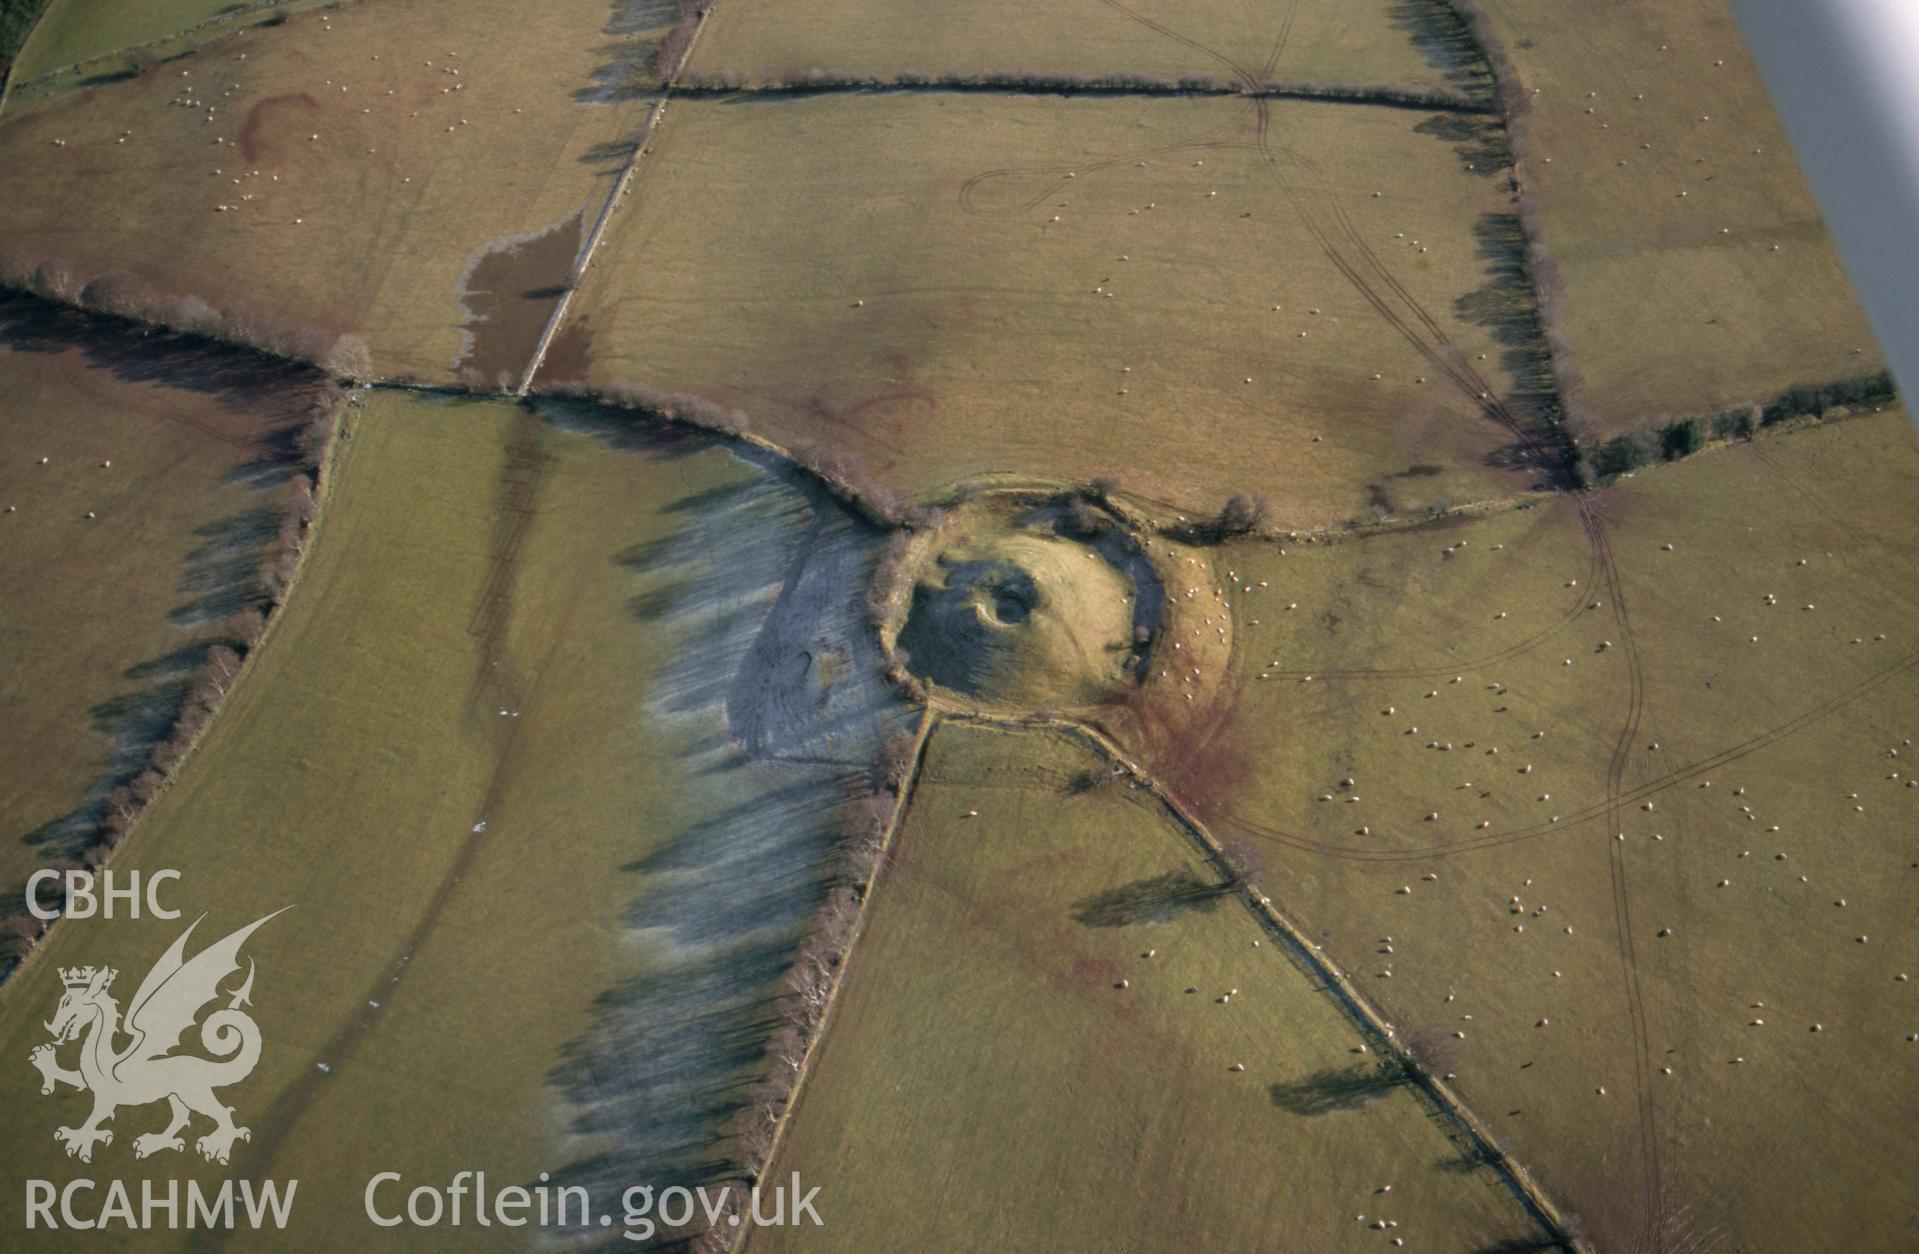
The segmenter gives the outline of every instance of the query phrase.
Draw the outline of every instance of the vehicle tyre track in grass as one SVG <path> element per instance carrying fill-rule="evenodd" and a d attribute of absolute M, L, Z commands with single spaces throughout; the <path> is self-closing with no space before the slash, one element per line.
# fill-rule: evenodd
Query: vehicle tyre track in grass
<path fill-rule="evenodd" d="M 1070 176 L 1101 171 L 1141 158 L 1193 150 L 1222 150 L 1246 147 L 1239 141 L 1209 140 L 1202 137 L 1236 129 L 1251 110 L 1258 106 L 1255 101 L 1227 121 L 1187 141 L 1127 152 L 1088 163 L 1043 167 L 1000 167 L 979 172 L 969 177 L 959 186 L 958 201 L 963 211 L 978 216 L 1000 216 L 1027 211 L 1049 199 Z M 979 187 L 994 179 L 1051 174 L 1053 180 L 1028 199 L 1007 209 L 984 209 L 976 203 L 975 197 Z"/>
<path fill-rule="evenodd" d="M 1254 100 L 1257 149 L 1285 198 L 1331 264 L 1388 325 L 1474 404 L 1513 436 L 1526 459 L 1540 465 L 1560 487 L 1571 486 L 1569 446 L 1551 449 L 1521 420 L 1455 346 L 1441 324 L 1384 263 L 1355 226 L 1322 170 L 1302 156 L 1272 143 L 1270 101 Z M 1630 899 L 1622 840 L 1608 840 L 1608 867 L 1623 988 L 1634 1038 L 1634 1093 L 1640 1181 L 1638 1247 L 1659 1246 L 1665 1209 L 1656 1113 L 1650 1082 L 1650 1040 L 1634 942 Z M 1577 823 L 1603 814 L 1616 831 L 1626 790 L 1625 773 L 1644 712 L 1644 676 L 1625 602 L 1623 584 L 1595 496 L 1575 488 L 1576 506 L 1590 552 L 1589 577 L 1598 570 L 1610 592 L 1613 619 L 1624 643 L 1628 678 L 1625 714 L 1605 774 L 1605 801 Z M 1204 52 L 1251 82 L 1246 67 L 1126 8 L 1115 0 L 1103 2 L 1182 45 Z M 1492 656 L 1495 661 L 1520 654 L 1572 621 L 1581 610 L 1575 606 L 1547 631 Z M 1316 198 L 1330 222 L 1319 219 L 1305 187 L 1281 171 L 1280 155 L 1318 185 Z M 1205 754 L 1223 723 L 1176 758 L 1175 768 Z M 1334 236 L 1343 235 L 1360 260 L 1349 259 Z M 1283 28 L 1269 66 L 1286 41 Z M 963 200 L 978 183 L 970 181 L 962 190 Z M 1223 693 L 1212 705 L 1215 713 L 1225 701 Z"/>
<path fill-rule="evenodd" d="M 1261 119 L 1257 143 L 1283 193 L 1328 259 L 1381 317 L 1479 408 L 1514 435 L 1529 460 L 1548 451 L 1452 344 L 1438 323 L 1389 270 L 1359 234 L 1318 168 L 1294 154 L 1286 154 L 1299 168 L 1319 178 L 1321 197 L 1343 234 L 1354 244 L 1367 267 L 1410 312 L 1418 329 L 1371 282 L 1361 268 L 1345 256 L 1305 202 L 1303 190 L 1284 176 L 1269 140 L 1264 102 L 1257 102 Z M 1632 939 L 1630 904 L 1621 847 L 1609 849 L 1609 870 L 1622 972 L 1635 1041 L 1635 1095 L 1641 1168 L 1641 1243 L 1657 1233 L 1662 1206 L 1656 1123 L 1648 1077 L 1650 1049 Z M 1643 710 L 1643 678 L 1623 602 L 1621 582 L 1593 496 L 1577 490 L 1577 506 L 1594 561 L 1612 593 L 1613 616 L 1626 644 L 1629 680 L 1626 717 L 1615 743 L 1606 778 L 1607 801 L 1600 810 L 1616 828 L 1625 769 Z M 1570 466 L 1560 466 L 1555 477 L 1565 483 Z M 1542 456 L 1538 464 L 1552 470 L 1552 461 Z"/>
<path fill-rule="evenodd" d="M 1636 1244 L 1641 1248 L 1656 1248 L 1664 1216 L 1663 1177 L 1660 1166 L 1657 1125 L 1651 1081 L 1651 1046 L 1639 976 L 1626 872 L 1623 833 L 1619 828 L 1625 772 L 1644 711 L 1644 680 L 1624 593 L 1603 517 L 1590 494 L 1580 493 L 1581 517 L 1596 553 L 1602 558 L 1613 617 L 1622 640 L 1628 671 L 1627 714 L 1614 745 L 1606 777 L 1606 816 L 1609 829 L 1618 835 L 1608 842 L 1610 888 L 1614 906 L 1615 942 L 1620 959 L 1623 986 L 1635 1040 L 1634 1063 L 1641 1183 L 1641 1230 Z"/>
<path fill-rule="evenodd" d="M 1153 20 L 1115 0 L 1100 0 L 1108 7 L 1122 14 L 1130 20 L 1176 43 L 1211 59 L 1231 70 L 1249 89 L 1257 88 L 1259 82 L 1243 64 L 1219 51 L 1181 34 L 1166 26 Z M 1290 7 L 1280 35 L 1280 48 L 1289 32 L 1298 0 L 1294 0 L 1294 4 Z M 1277 49 L 1272 60 L 1277 59 Z"/>

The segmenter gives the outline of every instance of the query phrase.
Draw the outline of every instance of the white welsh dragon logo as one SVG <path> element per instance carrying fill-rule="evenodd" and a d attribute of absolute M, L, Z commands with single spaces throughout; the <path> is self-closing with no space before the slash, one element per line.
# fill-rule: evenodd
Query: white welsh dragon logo
<path fill-rule="evenodd" d="M 130 1001 L 123 1028 L 118 1005 L 107 993 L 118 972 L 110 967 L 62 968 L 59 973 L 67 990 L 47 1027 L 55 1041 L 34 1048 L 29 1061 L 43 1075 L 42 1094 L 53 1093 L 58 1082 L 93 1093 L 93 1111 L 82 1127 L 60 1127 L 54 1135 L 73 1156 L 90 1163 L 95 1144 L 111 1144 L 112 1132 L 102 1127 L 123 1106 L 137 1106 L 167 1099 L 171 1113 L 167 1128 L 134 1138 L 135 1157 L 185 1148 L 181 1133 L 195 1113 L 214 1120 L 215 1128 L 195 1142 L 203 1157 L 226 1164 L 235 1141 L 250 1139 L 249 1129 L 233 1124 L 233 1109 L 217 1099 L 213 1090 L 242 1081 L 258 1063 L 261 1041 L 258 1025 L 239 1007 L 249 1004 L 254 972 L 250 959 L 246 979 L 231 992 L 228 1004 L 208 1015 L 200 1028 L 200 1045 L 218 1060 L 171 1053 L 204 1007 L 222 995 L 217 984 L 239 968 L 238 953 L 245 940 L 277 911 L 236 931 L 186 960 L 185 944 L 200 920 L 189 926 L 153 966 Z M 76 1071 L 59 1066 L 56 1049 L 84 1034 Z M 115 1041 L 123 1035 L 132 1039 L 123 1049 Z"/>

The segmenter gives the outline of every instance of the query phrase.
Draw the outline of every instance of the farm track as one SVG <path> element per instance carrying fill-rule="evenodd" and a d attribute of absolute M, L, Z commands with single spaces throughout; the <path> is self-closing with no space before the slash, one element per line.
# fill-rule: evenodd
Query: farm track
<path fill-rule="evenodd" d="M 1530 457 L 1549 453 L 1539 439 L 1499 398 L 1491 384 L 1457 350 L 1441 324 L 1396 277 L 1367 243 L 1327 185 L 1324 173 L 1303 156 L 1272 142 L 1270 100 L 1256 98 L 1251 102 L 1256 138 L 1252 144 L 1196 141 L 1155 150 L 1162 152 L 1183 148 L 1252 149 L 1262 156 L 1280 191 L 1327 259 L 1378 315 L 1482 411 L 1506 428 Z M 1176 795 L 1119 752 L 1117 745 L 1090 728 L 1079 727 L 1117 761 L 1144 780 L 1215 857 L 1223 857 L 1213 836 Z M 1298 952 L 1322 971 L 1357 1016 L 1375 1029 L 1384 1022 L 1304 939 L 1304 934 L 1267 906 L 1267 920 L 1281 927 Z M 1102 2 L 1159 33 L 1228 67 L 1250 88 L 1260 77 L 1240 62 L 1141 16 L 1115 0 Z M 1522 1174 L 1498 1159 L 1515 1189 L 1547 1224 L 1558 1240 L 1566 1239 L 1551 1207 Z M 1213 730 L 1180 759 L 1200 757 L 1227 724 L 1237 695 L 1225 692 L 1212 704 Z M 1282 174 L 1279 154 L 1319 180 L 1320 209 L 1332 222 L 1322 221 L 1304 190 Z M 1297 3 L 1290 8 L 1263 69 L 1268 74 L 1285 48 Z M 970 195 L 983 179 L 1033 171 L 995 170 L 976 175 L 961 186 L 960 201 L 970 211 Z M 1448 1094 L 1441 1100 L 1452 1114 L 1481 1137 L 1478 1124 L 1457 1097 Z M 1576 605 L 1559 623 L 1499 657 L 1521 653 L 1569 622 L 1579 611 Z M 1655 1134 L 1643 1082 L 1640 1086 L 1642 1143 Z M 1610 566 L 1602 535 L 1593 534 L 1592 567 Z M 1636 705 L 1618 744 L 1629 744 L 1637 726 Z M 1340 235 L 1360 255 L 1360 263 L 1353 262 L 1339 247 Z M 1075 170 L 1103 168 L 1141 154 L 1129 154 Z M 1589 499 L 1581 495 L 1581 521 L 1593 518 Z M 1050 188 L 1025 203 L 1028 208 L 1044 199 Z M 1624 749 L 1615 749 L 1615 761 L 1623 770 Z M 1636 1022 L 1639 1004 L 1635 985 L 1632 990 Z M 1551 459 L 1541 455 L 1538 465 L 1553 466 Z M 1643 1071 L 1644 1033 L 1639 1031 Z M 1383 1035 L 1399 1053 L 1397 1039 Z M 1243 112 L 1229 124 L 1235 126 L 1246 116 Z M 1387 289 L 1383 295 L 1372 279 Z M 1623 883 L 1618 888 L 1623 907 Z"/>
<path fill-rule="evenodd" d="M 1624 591 L 1601 513 L 1590 506 L 1592 498 L 1583 496 L 1581 514 L 1596 553 L 1602 557 L 1614 620 L 1624 645 L 1628 674 L 1627 712 L 1613 749 L 1606 780 L 1606 815 L 1608 828 L 1617 834 L 1608 844 L 1610 888 L 1614 906 L 1615 944 L 1620 958 L 1623 987 L 1635 1039 L 1635 1100 L 1638 1122 L 1642 1217 L 1637 1247 L 1649 1251 L 1658 1248 L 1666 1217 L 1652 1081 L 1652 1048 L 1639 975 L 1625 865 L 1625 847 L 1619 827 L 1625 773 L 1644 712 L 1644 682 L 1640 659 L 1629 617 Z"/>
<path fill-rule="evenodd" d="M 1415 851 L 1369 855 L 1244 824 L 1269 839 L 1338 857 L 1367 861 L 1394 861 L 1495 847 L 1581 826 L 1602 815 L 1616 832 L 1623 807 L 1644 796 L 1782 739 L 1908 668 L 1919 658 L 1910 658 L 1805 715 L 1726 752 L 1635 789 L 1628 789 L 1626 774 L 1645 710 L 1645 680 L 1624 589 L 1599 497 L 1570 484 L 1570 446 L 1557 428 L 1550 438 L 1513 411 L 1457 347 L 1439 320 L 1415 297 L 1357 229 L 1318 165 L 1272 139 L 1270 101 L 1254 98 L 1255 138 L 1253 144 L 1196 140 L 1155 150 L 1252 148 L 1260 154 L 1279 191 L 1326 258 L 1373 311 L 1478 410 L 1509 432 L 1525 459 L 1550 473 L 1555 487 L 1570 490 L 1589 552 L 1588 583 L 1597 575 L 1609 592 L 1613 620 L 1623 643 L 1628 682 L 1620 725 L 1605 773 L 1605 800 L 1564 822 L 1495 838 Z M 1636 1250 L 1664 1249 L 1669 1228 L 1656 1108 L 1651 1085 L 1652 1049 L 1634 939 L 1624 842 L 1608 839 L 1608 873 L 1623 994 L 1633 1032 L 1635 1135 L 1639 1175 Z M 1552 637 L 1581 613 L 1582 592 L 1558 621 L 1516 644 L 1471 663 L 1429 668 L 1356 668 L 1309 673 L 1353 677 L 1390 678 L 1471 669 L 1521 655 Z M 1249 89 L 1261 77 L 1244 64 L 1137 13 L 1116 0 L 1103 0 L 1110 8 L 1233 71 Z M 959 191 L 962 206 L 973 212 L 972 193 L 986 179 L 1036 171 L 992 170 L 970 178 Z M 1291 8 L 1262 71 L 1267 75 L 1284 49 L 1292 18 Z M 1179 758 L 1197 757 L 1217 738 L 1220 720 L 1213 732 Z M 1129 154 L 1077 170 L 1099 169 L 1142 154 Z M 1230 700 L 1222 695 L 1211 712 L 1230 716 Z M 1051 192 L 1049 186 L 1021 207 L 1038 204 Z M 1287 177 L 1287 165 L 1302 177 Z"/>

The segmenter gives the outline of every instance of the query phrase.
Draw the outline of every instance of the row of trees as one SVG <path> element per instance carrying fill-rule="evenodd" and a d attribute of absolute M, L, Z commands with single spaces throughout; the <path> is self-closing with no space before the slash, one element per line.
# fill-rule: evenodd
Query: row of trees
<path fill-rule="evenodd" d="M 1242 95 L 1377 102 L 1449 111 L 1484 111 L 1485 101 L 1455 88 L 1306 80 L 1275 80 L 1249 84 L 1243 80 L 1205 75 L 1172 76 L 1132 72 L 1089 74 L 1025 70 L 952 71 L 939 74 L 905 71 L 886 75 L 815 68 L 768 76 L 733 71 L 697 72 L 681 77 L 676 89 L 693 94 L 722 93 L 750 90 L 798 93 L 865 90 L 937 89 L 955 91 L 1011 91 L 1074 94 L 1120 93 L 1155 95 Z"/>
<path fill-rule="evenodd" d="M 297 464 L 276 538 L 261 551 L 258 561 L 259 602 L 227 617 L 190 678 L 169 731 L 149 748 L 146 761 L 107 793 L 94 828 L 94 838 L 78 859 L 49 860 L 48 867 L 59 871 L 103 865 L 182 762 L 214 714 L 264 634 L 270 614 L 284 601 L 318 513 L 317 495 L 344 392 L 329 382 L 317 394 L 289 445 Z M 45 933 L 47 924 L 25 913 L 8 919 L 8 948 L 14 957 L 23 956 Z M 51 909 L 61 908 L 61 889 L 55 884 L 43 886 L 42 904 Z"/>
<path fill-rule="evenodd" d="M 1526 191 L 1520 168 L 1534 155 L 1528 120 L 1532 103 L 1489 13 L 1477 0 L 1440 0 L 1482 57 L 1492 78 L 1495 107 L 1502 121 L 1515 196 L 1514 209 L 1524 246 L 1520 264 L 1532 289 L 1538 331 L 1557 402 L 1555 453 L 1559 473 L 1578 486 L 1589 482 L 1590 460 L 1580 454 L 1571 433 L 1589 425 L 1583 373 L 1577 367 L 1570 337 L 1565 330 L 1566 283 L 1562 269 L 1548 242 L 1539 203 Z"/>
<path fill-rule="evenodd" d="M 618 380 L 596 385 L 578 379 L 539 384 L 535 390 L 540 394 L 588 401 L 623 409 L 644 411 L 672 421 L 730 437 L 740 437 L 750 427 L 746 414 L 691 394 L 665 391 L 641 384 Z"/>
<path fill-rule="evenodd" d="M 1254 533 L 1269 522 L 1271 511 L 1270 501 L 1263 495 L 1234 494 L 1228 498 L 1217 514 L 1211 517 L 1187 522 L 1167 529 L 1170 535 L 1181 542 L 1199 544 L 1218 544 L 1230 539 Z"/>
<path fill-rule="evenodd" d="M 865 606 L 868 622 L 876 630 L 883 629 L 904 607 L 908 592 L 909 554 L 910 538 L 905 531 L 896 531 L 887 539 L 866 589 Z"/>
<path fill-rule="evenodd" d="M 649 62 L 651 70 L 663 80 L 671 79 L 690 49 L 694 37 L 707 6 L 699 0 L 677 0 L 677 13 L 666 34 L 652 52 Z"/>
<path fill-rule="evenodd" d="M 846 450 L 821 447 L 809 441 L 798 441 L 782 451 L 792 463 L 812 473 L 828 492 L 877 526 L 920 530 L 937 526 L 942 517 L 940 510 L 917 505 L 875 476 L 857 455 Z M 665 391 L 622 380 L 593 384 L 582 381 L 562 381 L 538 385 L 538 394 L 581 400 L 649 413 L 678 423 L 736 438 L 744 436 L 750 425 L 746 414 L 692 394 Z"/>
<path fill-rule="evenodd" d="M 812 472 L 831 494 L 876 525 L 921 530 L 937 527 L 943 518 L 941 511 L 916 504 L 872 473 L 859 456 L 847 450 L 822 448 L 808 440 L 790 446 L 787 453 L 797 465 Z"/>
<path fill-rule="evenodd" d="M 1576 430 L 1589 422 L 1583 374 L 1575 364 L 1570 338 L 1564 328 L 1567 285 L 1560 264 L 1545 239 L 1545 230 L 1539 205 L 1531 195 L 1522 191 L 1515 199 L 1514 209 L 1525 244 L 1523 265 L 1533 290 L 1539 332 L 1545 343 L 1546 357 L 1558 397 L 1561 421 Z"/>
<path fill-rule="evenodd" d="M 1832 409 L 1856 407 L 1869 404 L 1885 404 L 1897 399 L 1896 386 L 1889 371 L 1882 371 L 1821 384 L 1799 384 L 1787 389 L 1761 408 L 1761 419 L 1767 425 L 1802 415 L 1822 417 Z"/>
<path fill-rule="evenodd" d="M 1492 79 L 1495 105 L 1511 130 L 1514 121 L 1521 118 L 1530 110 L 1530 98 L 1521 86 L 1518 73 L 1494 27 L 1492 18 L 1477 0 L 1438 0 L 1452 14 L 1485 61 Z"/>
<path fill-rule="evenodd" d="M 791 964 L 781 981 L 776 1007 L 779 1023 L 764 1046 L 765 1077 L 755 1086 L 732 1128 L 740 1150 L 739 1172 L 747 1186 L 759 1177 L 771 1152 L 776 1130 L 790 1103 L 808 1053 L 819 1030 L 857 929 L 862 905 L 882 865 L 887 831 L 913 768 L 918 743 L 914 733 L 903 732 L 885 742 L 879 750 L 865 793 L 852 803 L 840 848 L 834 883 L 808 923 Z M 696 1250 L 725 1251 L 739 1230 L 722 1220 L 693 1243 Z M 745 1188 L 730 1186 L 729 1209 Z"/>
<path fill-rule="evenodd" d="M 1645 429 L 1616 435 L 1582 454 L 1589 479 L 1605 482 L 1659 460 L 1676 460 L 1696 453 L 1712 440 L 1748 439 L 1760 428 L 1804 417 L 1823 417 L 1837 410 L 1890 402 L 1896 398 L 1896 389 L 1889 371 L 1880 372 L 1819 384 L 1793 385 L 1768 402 L 1735 406 L 1708 416 L 1689 416 L 1660 420 Z"/>
<path fill-rule="evenodd" d="M 69 263 L 59 258 L 38 256 L 18 250 L 0 251 L 0 287 L 26 292 L 48 300 L 183 334 L 220 340 L 293 361 L 315 365 L 336 376 L 351 379 L 365 378 L 372 373 L 371 351 L 360 337 L 334 331 L 312 322 L 281 317 L 240 301 L 219 309 L 199 296 L 162 293 L 132 270 L 113 270 L 82 283 Z"/>

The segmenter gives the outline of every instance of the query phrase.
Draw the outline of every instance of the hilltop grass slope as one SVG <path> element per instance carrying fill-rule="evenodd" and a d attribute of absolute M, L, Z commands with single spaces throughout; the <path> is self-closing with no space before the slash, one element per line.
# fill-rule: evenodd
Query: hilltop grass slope
<path fill-rule="evenodd" d="M 1903 411 L 1728 446 L 1578 500 L 1321 546 L 1228 545 L 1216 560 L 1230 571 L 1236 671 L 1193 730 L 1170 736 L 1120 710 L 1107 723 L 1220 838 L 1249 842 L 1268 868 L 1260 883 L 1348 969 L 1431 1071 L 1456 1074 L 1459 1093 L 1603 1248 L 1710 1238 L 1748 1246 L 1893 1243 L 1919 1205 L 1892 1152 L 1913 1116 L 1908 974 L 1919 962 L 1911 919 L 1919 882 L 1919 796 L 1906 779 L 1919 697 L 1910 590 L 1919 554 L 1900 511 L 1919 483 L 1919 453 Z M 1835 1183 L 1806 1197 L 1792 1183 L 1816 1174 Z"/>
<path fill-rule="evenodd" d="M 1133 493 L 1208 512 L 1233 492 L 1269 492 L 1283 522 L 1331 521 L 1520 491 L 1540 478 L 1481 395 L 1504 397 L 1523 423 L 1542 424 L 1525 291 L 1511 266 L 1507 186 L 1490 160 L 1484 120 L 1395 108 L 1221 99 L 1076 99 L 930 94 L 698 100 L 673 104 L 546 360 L 542 381 L 626 382 L 701 395 L 745 413 L 762 434 L 851 454 L 892 490 L 927 494 L 967 477 L 1000 473 L 1081 481 L 1110 473 Z"/>
<path fill-rule="evenodd" d="M 1227 0 L 1175 5 L 1156 0 L 1125 4 L 1094 0 L 1035 5 L 999 0 L 960 6 L 928 6 L 895 0 L 859 5 L 846 0 L 740 0 L 714 6 L 688 69 L 693 75 L 736 75 L 742 82 L 779 82 L 815 69 L 884 78 L 910 71 L 927 74 L 1029 71 L 1097 76 L 1134 75 L 1172 79 L 1190 75 L 1222 80 L 1304 79 L 1433 87 L 1476 84 L 1441 6 L 1421 0 L 1307 0 L 1276 6 L 1250 6 Z"/>
<path fill-rule="evenodd" d="M 1518 95 L 1529 104 L 1521 169 L 1525 190 L 1538 202 L 1543 239 L 1558 260 L 1565 286 L 1563 322 L 1593 435 L 1609 435 L 1663 414 L 1711 414 L 1729 406 L 1762 402 L 1790 387 L 1883 369 L 1884 361 L 1726 4 L 1582 5 L 1503 0 L 1483 7 L 1518 76 Z"/>

